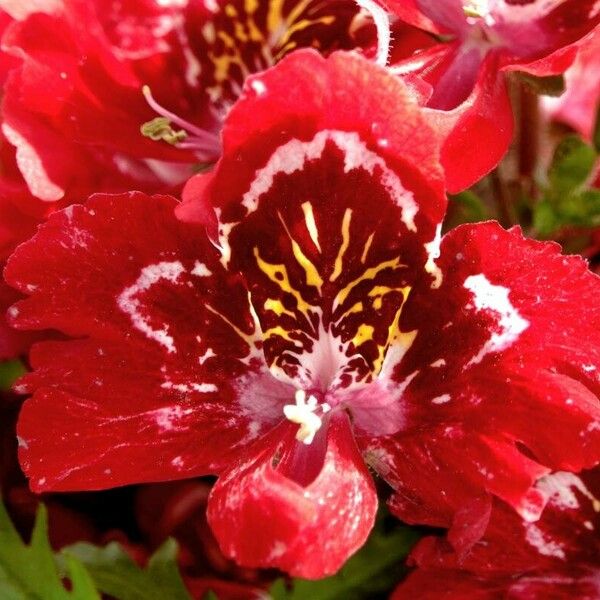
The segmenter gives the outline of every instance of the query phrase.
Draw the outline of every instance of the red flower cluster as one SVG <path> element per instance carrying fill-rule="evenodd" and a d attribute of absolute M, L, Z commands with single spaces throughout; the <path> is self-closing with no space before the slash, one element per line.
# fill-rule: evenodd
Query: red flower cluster
<path fill-rule="evenodd" d="M 600 463 L 600 281 L 581 258 L 562 256 L 557 244 L 536 242 L 492 222 L 461 226 L 441 236 L 447 190 L 459 190 L 482 178 L 503 156 L 512 137 L 512 116 L 504 74 L 516 70 L 539 76 L 562 72 L 591 39 L 600 19 L 598 3 L 572 0 L 389 0 L 392 17 L 365 0 L 380 31 L 377 45 L 371 20 L 351 1 L 255 1 L 31 2 L 31 11 L 5 0 L 4 81 L 1 128 L 5 137 L 0 209 L 13 216 L 1 230 L 3 249 L 17 246 L 5 269 L 5 281 L 25 297 L 8 310 L 9 325 L 20 330 L 60 332 L 30 348 L 31 370 L 15 388 L 28 396 L 17 423 L 21 465 L 34 491 L 95 490 L 123 485 L 218 475 L 208 499 L 207 518 L 224 554 L 245 567 L 276 567 L 296 576 L 315 579 L 334 572 L 363 544 L 373 525 L 378 499 L 370 469 L 390 485 L 390 511 L 407 523 L 448 529 L 447 538 L 423 538 L 411 556 L 418 568 L 395 593 L 401 599 L 455 585 L 457 599 L 473 592 L 529 597 L 551 584 L 590 599 L 598 592 L 597 471 L 575 475 Z M 391 17 L 436 34 L 437 40 L 412 32 L 427 46 L 387 67 L 386 21 Z M 213 169 L 191 176 L 195 166 L 215 163 Z M 27 240 L 36 221 L 45 223 Z"/>

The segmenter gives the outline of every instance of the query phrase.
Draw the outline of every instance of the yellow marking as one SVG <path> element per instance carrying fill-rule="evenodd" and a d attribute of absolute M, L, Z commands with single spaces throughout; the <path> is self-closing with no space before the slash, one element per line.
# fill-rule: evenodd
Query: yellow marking
<path fill-rule="evenodd" d="M 269 3 L 269 8 L 266 25 L 269 32 L 276 32 L 280 27 L 283 20 L 283 16 L 282 12 L 284 0 L 271 0 Z"/>
<path fill-rule="evenodd" d="M 378 344 L 379 356 L 374 362 L 374 374 L 378 375 L 381 371 L 386 354 L 390 346 L 397 343 L 401 345 L 406 344 L 406 348 L 411 345 L 418 331 L 404 333 L 399 330 L 399 322 L 402 310 L 411 290 L 410 285 L 403 288 L 398 288 L 393 291 L 400 291 L 404 297 L 401 305 L 397 311 L 393 321 L 388 328 L 388 334 L 386 344 L 382 346 Z"/>
<path fill-rule="evenodd" d="M 315 266 L 302 251 L 301 247 L 292 236 L 280 213 L 277 213 L 285 230 L 291 242 L 294 256 L 299 264 L 304 270 L 306 275 L 306 284 L 317 288 L 320 294 L 322 289 L 323 281 L 318 271 Z"/>
<path fill-rule="evenodd" d="M 401 292 L 404 296 L 404 290 L 408 288 L 393 288 L 386 286 L 374 286 L 367 296 L 374 298 L 373 303 L 373 307 L 377 310 L 381 309 L 383 303 L 382 300 L 384 296 L 392 292 Z"/>
<path fill-rule="evenodd" d="M 348 248 L 350 240 L 350 223 L 353 209 L 347 208 L 343 217 L 341 230 L 342 236 L 342 243 L 335 261 L 334 270 L 330 277 L 330 281 L 335 281 L 342 271 L 344 254 Z"/>
<path fill-rule="evenodd" d="M 373 279 L 382 271 L 389 268 L 396 269 L 407 266 L 400 262 L 400 258 L 399 257 L 382 262 L 378 265 L 369 268 L 359 277 L 350 283 L 338 293 L 334 301 L 333 311 L 340 305 L 343 304 L 353 289 L 362 282 Z"/>
<path fill-rule="evenodd" d="M 352 341 L 355 347 L 357 347 L 366 342 L 373 340 L 374 328 L 373 326 L 366 324 L 361 324 L 359 327 L 357 332 Z"/>
<path fill-rule="evenodd" d="M 338 323 L 351 314 L 360 312 L 363 310 L 363 306 L 362 302 L 359 302 L 355 304 L 338 319 Z"/>
<path fill-rule="evenodd" d="M 292 287 L 285 265 L 270 264 L 262 259 L 259 254 L 258 248 L 254 247 L 254 255 L 257 261 L 258 266 L 267 276 L 270 280 L 278 285 L 283 292 L 288 293 L 294 297 L 299 311 L 302 312 L 310 323 L 310 318 L 308 312 L 312 306 L 306 302 L 298 291 Z"/>
<path fill-rule="evenodd" d="M 250 15 L 254 13 L 258 9 L 259 5 L 259 1 L 257 0 L 245 0 L 245 5 L 244 3 L 246 13 Z"/>
<path fill-rule="evenodd" d="M 293 343 L 296 347 L 302 347 L 302 343 L 298 341 L 291 338 L 289 332 L 281 326 L 277 326 L 266 330 L 263 334 L 263 340 L 267 340 L 272 337 L 277 336 L 282 338 Z"/>
<path fill-rule="evenodd" d="M 264 304 L 264 309 L 269 310 L 275 312 L 279 316 L 285 314 L 295 318 L 294 313 L 286 309 L 281 301 L 276 299 L 267 299 Z"/>
<path fill-rule="evenodd" d="M 324 16 L 314 20 L 308 19 L 304 19 L 295 23 L 291 19 L 287 19 L 288 26 L 283 36 L 278 41 L 279 45 L 284 48 L 288 43 L 290 39 L 294 34 L 307 28 L 313 25 L 323 24 L 324 25 L 330 25 L 335 21 L 335 17 L 331 16 Z M 284 53 L 282 51 L 278 54 Z"/>
<path fill-rule="evenodd" d="M 252 347 L 257 337 L 256 333 L 249 335 L 245 333 L 239 328 L 234 324 L 226 317 L 209 305 L 205 305 L 208 310 L 218 316 L 234 330 L 236 334 L 240 337 L 251 347 Z"/>
<path fill-rule="evenodd" d="M 365 263 L 367 256 L 373 240 L 374 236 L 374 231 L 368 238 L 363 251 L 361 258 L 361 263 Z"/>
<path fill-rule="evenodd" d="M 318 236 L 318 232 L 311 202 L 304 202 L 301 206 L 304 214 L 306 226 L 310 236 L 312 240 L 319 252 L 322 252 L 319 242 Z"/>
<path fill-rule="evenodd" d="M 237 17 L 237 11 L 233 5 L 229 4 L 225 6 L 225 13 L 228 17 L 233 18 Z"/>

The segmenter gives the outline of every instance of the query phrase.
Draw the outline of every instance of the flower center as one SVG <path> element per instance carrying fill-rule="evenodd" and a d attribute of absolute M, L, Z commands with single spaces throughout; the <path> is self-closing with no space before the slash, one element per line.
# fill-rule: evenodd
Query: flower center
<path fill-rule="evenodd" d="M 283 407 L 283 411 L 287 419 L 300 425 L 296 437 L 297 440 L 307 445 L 311 444 L 315 435 L 323 424 L 322 417 L 331 410 L 331 406 L 326 402 L 319 403 L 316 395 L 312 394 L 307 397 L 306 391 L 302 389 L 298 389 L 295 394 L 295 404 L 288 404 Z"/>

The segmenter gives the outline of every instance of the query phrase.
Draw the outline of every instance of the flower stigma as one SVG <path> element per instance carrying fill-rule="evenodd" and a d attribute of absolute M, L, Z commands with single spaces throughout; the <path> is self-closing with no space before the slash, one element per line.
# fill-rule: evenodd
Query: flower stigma
<path fill-rule="evenodd" d="M 313 395 L 307 396 L 304 390 L 298 389 L 295 394 L 295 404 L 288 404 L 283 407 L 283 411 L 287 419 L 292 422 L 300 425 L 296 435 L 297 440 L 307 445 L 311 444 L 317 432 L 322 427 L 322 418 L 316 413 L 320 408 L 323 414 L 330 412 L 331 406 L 327 403 L 323 403 L 319 405 L 317 398 Z"/>

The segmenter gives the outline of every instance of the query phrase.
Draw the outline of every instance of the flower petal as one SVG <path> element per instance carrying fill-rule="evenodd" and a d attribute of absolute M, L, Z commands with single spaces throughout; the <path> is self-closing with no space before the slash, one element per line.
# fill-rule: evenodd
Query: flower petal
<path fill-rule="evenodd" d="M 8 281 L 30 297 L 8 310 L 14 324 L 23 328 L 54 328 L 81 340 L 38 344 L 31 356 L 34 372 L 24 378 L 20 390 L 35 393 L 25 404 L 19 424 L 21 460 L 35 490 L 102 488 L 134 482 L 177 478 L 218 471 L 226 463 L 226 454 L 255 439 L 267 425 L 282 419 L 282 406 L 294 393 L 265 374 L 262 358 L 253 343 L 254 327 L 244 286 L 220 266 L 219 256 L 199 228 L 178 222 L 173 215 L 174 199 L 133 193 L 121 196 L 96 196 L 84 207 L 78 205 L 54 214 L 33 239 L 21 246 L 11 258 L 5 273 Z"/>
<path fill-rule="evenodd" d="M 253 458 L 236 466 L 222 476 L 214 487 L 209 500 L 208 513 L 209 521 L 225 554 L 248 566 L 277 567 L 299 577 L 314 579 L 335 573 L 347 558 L 364 543 L 373 524 L 377 506 L 377 497 L 371 478 L 355 445 L 347 417 L 341 413 L 332 418 L 327 435 L 323 434 L 324 455 L 320 471 L 312 476 L 312 481 L 296 482 L 283 466 L 285 456 L 276 467 L 273 462 L 278 452 L 293 451 L 294 447 L 307 451 L 293 439 L 294 431 L 288 424 L 260 443 Z M 311 452 L 319 452 L 316 448 L 310 447 Z"/>
<path fill-rule="evenodd" d="M 365 446 L 375 454 L 373 466 L 400 491 L 391 503 L 405 520 L 422 521 L 438 525 L 451 523 L 452 513 L 471 497 L 489 492 L 509 502 L 524 518 L 536 519 L 545 504 L 531 485 L 550 469 L 579 469 L 595 465 L 600 458 L 600 316 L 595 299 L 600 289 L 600 280 L 588 271 L 582 259 L 562 257 L 555 246 L 524 239 L 518 230 L 505 231 L 494 223 L 460 226 L 444 238 L 438 263 L 442 280 L 439 289 L 431 289 L 429 281 L 411 292 L 400 322 L 401 331 L 413 333 L 413 341 L 392 371 L 390 387 L 398 395 L 405 417 L 403 429 L 389 440 L 370 440 Z M 402 457 L 413 453 L 415 468 Z"/>

